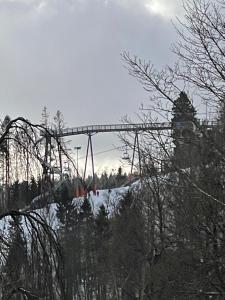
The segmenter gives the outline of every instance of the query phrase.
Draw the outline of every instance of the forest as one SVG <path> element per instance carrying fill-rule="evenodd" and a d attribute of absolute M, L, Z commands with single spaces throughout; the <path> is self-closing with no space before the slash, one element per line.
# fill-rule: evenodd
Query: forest
<path fill-rule="evenodd" d="M 67 148 L 67 140 L 58 136 L 65 126 L 62 115 L 58 110 L 50 128 L 46 107 L 43 111 L 41 124 L 35 124 L 21 116 L 13 120 L 7 115 L 1 123 L 0 148 L 0 298 L 4 300 L 38 299 L 43 300 L 108 300 L 208 299 L 225 299 L 225 111 L 225 31 L 224 20 L 225 6 L 224 1 L 196 0 L 184 3 L 185 20 L 179 20 L 176 28 L 179 39 L 172 50 L 177 59 L 175 64 L 158 71 L 153 64 L 124 52 L 121 57 L 130 75 L 135 77 L 150 95 L 149 108 L 138 116 L 143 123 L 169 122 L 170 129 L 154 131 L 148 130 L 139 135 L 139 151 L 135 168 L 137 183 L 133 189 L 128 175 L 120 167 L 117 173 L 90 176 L 86 181 L 81 178 Z M 94 213 L 90 200 L 93 178 L 99 190 L 111 190 L 127 185 L 127 192 L 119 198 L 111 211 L 104 203 Z M 201 103 L 216 110 L 213 118 L 199 118 L 201 108 L 194 103 Z M 121 143 L 132 151 L 134 139 L 133 134 L 123 133 L 120 137 Z M 74 169 L 73 176 L 63 174 L 62 157 L 67 160 L 69 168 Z M 74 193 L 77 186 L 84 190 L 82 201 L 78 203 Z M 53 218 L 48 217 L 54 211 Z"/>

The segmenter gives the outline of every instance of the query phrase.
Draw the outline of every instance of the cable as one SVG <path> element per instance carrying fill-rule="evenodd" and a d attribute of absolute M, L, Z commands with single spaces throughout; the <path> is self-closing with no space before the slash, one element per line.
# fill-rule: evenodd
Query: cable
<path fill-rule="evenodd" d="M 113 151 L 120 149 L 123 149 L 125 147 L 123 146 L 119 146 L 117 147 L 116 147 L 106 150 L 94 153 L 94 156 L 102 154 Z M 83 159 L 86 157 L 79 157 L 79 159 Z"/>

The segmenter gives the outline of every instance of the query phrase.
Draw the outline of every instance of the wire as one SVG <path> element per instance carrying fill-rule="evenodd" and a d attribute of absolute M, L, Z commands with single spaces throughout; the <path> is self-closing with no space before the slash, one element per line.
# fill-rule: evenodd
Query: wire
<path fill-rule="evenodd" d="M 102 151 L 94 153 L 94 156 L 100 155 L 108 152 L 114 151 L 120 149 L 122 150 L 124 147 L 125 146 L 120 146 L 116 147 Z M 85 157 L 84 155 L 83 157 L 79 157 L 79 159 L 84 159 Z"/>

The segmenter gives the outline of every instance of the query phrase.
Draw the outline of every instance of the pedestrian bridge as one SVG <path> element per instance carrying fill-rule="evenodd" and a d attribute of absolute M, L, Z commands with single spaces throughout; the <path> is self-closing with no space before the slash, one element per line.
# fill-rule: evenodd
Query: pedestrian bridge
<path fill-rule="evenodd" d="M 79 126 L 80 127 L 67 128 L 63 129 L 60 131 L 51 130 L 51 132 L 59 137 L 63 137 L 67 136 L 78 135 L 84 134 L 91 135 L 98 133 L 109 132 L 121 132 L 125 131 L 130 132 L 136 132 L 158 130 L 166 130 L 171 129 L 171 123 L 167 122 L 169 123 L 155 123 L 123 124 L 99 125 Z"/>

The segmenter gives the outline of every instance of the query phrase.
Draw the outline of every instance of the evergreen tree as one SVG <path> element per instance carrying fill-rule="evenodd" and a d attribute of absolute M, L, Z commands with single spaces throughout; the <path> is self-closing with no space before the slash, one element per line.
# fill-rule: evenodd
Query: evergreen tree
<path fill-rule="evenodd" d="M 137 202 L 133 194 L 129 192 L 120 203 L 118 213 L 112 222 L 112 250 L 111 270 L 114 275 L 114 280 L 116 283 L 117 291 L 113 290 L 115 294 L 119 293 L 120 288 L 122 291 L 121 299 L 126 300 L 131 299 L 135 299 L 141 288 L 142 266 L 145 257 L 144 236 L 144 228 L 143 217 L 141 211 L 141 207 Z"/>
<path fill-rule="evenodd" d="M 174 101 L 172 109 L 173 118 L 172 119 L 172 126 L 173 124 L 176 128 L 176 123 L 179 122 L 185 122 L 189 121 L 194 122 L 196 121 L 196 111 L 193 105 L 189 99 L 186 93 L 182 91 L 177 99 Z"/>
<path fill-rule="evenodd" d="M 16 217 L 11 223 L 10 232 L 10 245 L 4 269 L 5 285 L 4 284 L 5 289 L 3 292 L 6 298 L 7 294 L 8 294 L 14 289 L 18 287 L 25 286 L 27 285 L 26 280 L 26 276 L 27 256 L 26 243 L 23 237 L 21 227 L 21 222 L 20 218 Z M 21 299 L 20 296 L 16 296 L 18 300 Z"/>
<path fill-rule="evenodd" d="M 91 299 L 94 291 L 96 278 L 95 271 L 96 267 L 95 262 L 95 247 L 94 224 L 94 218 L 90 202 L 88 198 L 84 196 L 84 200 L 81 206 L 79 214 L 79 220 L 81 232 L 81 258 L 80 256 L 81 264 L 81 281 L 83 285 L 84 295 L 84 299 Z"/>
<path fill-rule="evenodd" d="M 13 209 L 17 209 L 23 207 L 24 203 L 21 200 L 23 199 L 20 199 L 19 194 L 19 189 L 20 185 L 18 180 L 16 180 L 11 187 L 12 195 L 11 203 L 10 204 L 10 208 Z"/>
<path fill-rule="evenodd" d="M 194 164 L 199 160 L 199 146 L 197 137 L 195 127 L 197 123 L 196 114 L 196 110 L 187 96 L 185 92 L 181 92 L 179 97 L 174 102 L 172 110 L 173 117 L 171 121 L 172 125 L 173 132 L 172 133 L 173 141 L 175 145 L 174 154 L 175 164 L 181 168 L 189 167 Z"/>
<path fill-rule="evenodd" d="M 61 192 L 57 195 L 57 208 L 56 212 L 57 216 L 60 221 L 63 228 L 65 229 L 69 229 L 70 227 L 74 225 L 74 221 L 76 218 L 77 214 L 77 210 L 73 202 L 73 199 L 71 193 L 66 185 L 65 184 L 62 188 Z"/>
<path fill-rule="evenodd" d="M 32 198 L 33 199 L 37 196 L 39 195 L 38 190 L 38 186 L 36 181 L 34 177 L 32 175 L 30 185 L 29 184 L 30 195 L 30 199 L 32 202 Z"/>
<path fill-rule="evenodd" d="M 30 200 L 29 186 L 27 181 L 22 181 L 19 185 L 19 197 L 20 201 L 22 201 L 24 206 L 31 204 L 30 203 L 31 198 Z"/>
<path fill-rule="evenodd" d="M 111 236 L 110 227 L 110 222 L 108 217 L 108 213 L 106 210 L 104 205 L 101 205 L 99 209 L 98 213 L 95 219 L 95 234 L 96 256 L 96 275 L 97 295 L 97 299 L 107 299 L 109 295 L 107 293 L 107 287 L 111 281 L 110 279 L 111 277 L 110 270 L 109 265 L 110 267 L 110 240 Z"/>
<path fill-rule="evenodd" d="M 116 181 L 115 174 L 114 176 L 111 172 L 108 179 L 108 188 L 111 188 L 109 189 L 114 188 L 116 187 Z"/>
<path fill-rule="evenodd" d="M 97 215 L 95 219 L 95 223 L 96 231 L 99 237 L 100 237 L 104 238 L 105 234 L 106 236 L 109 230 L 109 224 L 108 213 L 105 208 L 104 204 L 102 204 L 99 208 L 98 214 Z"/>
<path fill-rule="evenodd" d="M 86 222 L 93 221 L 93 214 L 91 205 L 89 199 L 86 197 L 85 196 L 82 204 L 80 210 L 79 216 L 80 220 Z"/>
<path fill-rule="evenodd" d="M 56 214 L 60 222 L 59 235 L 60 233 L 60 240 L 63 248 L 63 252 L 65 264 L 65 273 L 66 295 L 67 299 L 73 299 L 74 292 L 78 287 L 79 283 L 77 281 L 77 277 L 76 273 L 79 269 L 79 264 L 77 255 L 79 255 L 79 234 L 77 225 L 78 219 L 78 215 L 77 210 L 73 202 L 72 196 L 68 186 L 64 185 L 61 191 L 57 197 L 57 207 Z"/>
<path fill-rule="evenodd" d="M 121 165 L 118 169 L 117 176 L 116 174 L 116 179 L 117 187 L 120 187 L 123 183 L 124 185 L 124 183 L 127 178 L 126 174 L 123 174 L 122 172 L 122 168 Z"/>
<path fill-rule="evenodd" d="M 101 175 L 100 180 L 100 184 L 99 188 L 103 189 L 107 189 L 108 187 L 108 176 L 106 171 L 104 171 Z"/>

